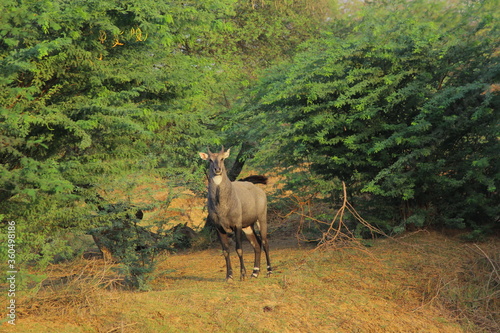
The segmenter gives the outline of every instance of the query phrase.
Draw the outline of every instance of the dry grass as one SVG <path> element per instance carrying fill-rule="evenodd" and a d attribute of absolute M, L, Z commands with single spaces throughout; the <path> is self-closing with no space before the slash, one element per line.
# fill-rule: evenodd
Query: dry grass
<path fill-rule="evenodd" d="M 21 318 L 33 318 L 42 317 L 46 320 L 52 320 L 58 328 L 61 318 L 71 318 L 68 323 L 74 322 L 75 325 L 82 321 L 91 326 L 97 327 L 101 324 L 95 315 L 110 305 L 109 300 L 100 296 L 123 288 L 123 279 L 112 270 L 116 265 L 100 260 L 89 260 L 79 259 L 70 263 L 54 265 L 49 268 L 48 272 L 44 273 L 50 276 L 38 286 L 36 292 L 24 296 L 16 314 Z"/>
<path fill-rule="evenodd" d="M 101 260 L 79 260 L 69 263 L 51 266 L 46 280 L 36 294 L 20 296 L 17 325 L 13 327 L 5 323 L 0 326 L 0 331 L 11 332 L 221 332 L 493 332 L 499 331 L 500 242 L 497 238 L 477 245 L 463 243 L 456 237 L 447 237 L 439 233 L 425 231 L 409 234 L 397 239 L 386 238 L 370 241 L 370 248 L 353 239 L 349 233 L 345 233 L 341 223 L 343 215 L 339 213 L 319 239 L 320 249 L 301 241 L 300 233 L 307 210 L 301 210 L 298 222 L 292 217 L 272 221 L 270 240 L 274 273 L 272 277 L 226 283 L 224 261 L 218 245 L 203 251 L 189 251 L 162 257 L 151 285 L 153 290 L 148 292 L 136 292 L 123 289 L 121 277 L 113 270 L 114 266 Z M 203 202 L 191 202 L 188 196 L 175 205 L 180 207 L 179 218 L 201 220 Z M 159 209 L 147 213 L 150 219 L 167 218 L 171 213 Z M 247 269 L 252 265 L 251 247 L 245 242 L 244 250 Z M 164 188 L 159 186 L 149 195 L 158 195 Z M 343 208 L 349 210 L 348 202 L 344 201 Z"/>
<path fill-rule="evenodd" d="M 53 266 L 43 288 L 34 296 L 23 298 L 16 327 L 2 326 L 2 330 L 8 332 L 266 332 L 470 332 L 491 331 L 498 319 L 498 288 L 497 279 L 498 266 L 499 241 L 495 240 L 475 246 L 436 233 L 420 232 L 395 241 L 390 239 L 374 240 L 368 254 L 357 249 L 335 248 L 319 252 L 303 244 L 299 247 L 293 236 L 273 235 L 271 242 L 275 272 L 271 278 L 260 278 L 229 284 L 224 282 L 224 263 L 219 247 L 202 251 L 181 253 L 162 258 L 157 275 L 153 282 L 153 291 L 142 293 L 124 290 L 119 287 L 120 281 L 109 265 L 99 260 L 82 260 L 69 264 Z M 479 301 L 480 297 L 490 297 L 486 307 L 468 306 L 463 304 L 466 299 Z M 250 246 L 245 244 L 247 266 L 251 265 Z"/>
<path fill-rule="evenodd" d="M 381 254 L 389 257 L 391 251 L 400 252 L 403 245 L 409 248 L 401 253 L 405 255 L 392 256 L 391 263 L 405 272 L 416 273 L 403 275 L 412 285 L 421 304 L 415 309 L 433 307 L 449 312 L 454 319 L 461 324 L 464 331 L 471 332 L 498 332 L 500 328 L 500 304 L 499 300 L 500 286 L 500 280 L 498 274 L 498 268 L 500 264 L 500 243 L 497 238 L 481 244 L 467 244 L 453 238 L 449 238 L 437 233 L 430 233 L 424 231 L 401 240 L 397 243 L 388 244 Z"/>

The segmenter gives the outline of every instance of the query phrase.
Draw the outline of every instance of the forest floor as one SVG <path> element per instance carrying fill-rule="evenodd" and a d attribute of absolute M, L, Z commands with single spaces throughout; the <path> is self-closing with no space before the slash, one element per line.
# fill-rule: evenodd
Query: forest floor
<path fill-rule="evenodd" d="M 204 250 L 190 250 L 160 257 L 155 277 L 148 292 L 130 291 L 120 287 L 120 279 L 111 264 L 99 259 L 80 259 L 70 262 L 51 265 L 46 273 L 48 282 L 35 294 L 22 296 L 18 302 L 16 326 L 0 323 L 0 331 L 7 332 L 281 332 L 493 332 L 500 317 L 493 309 L 498 309 L 498 286 L 490 285 L 494 274 L 499 275 L 496 266 L 500 252 L 500 242 L 498 238 L 475 244 L 461 242 L 458 236 L 446 236 L 439 232 L 420 231 L 395 239 L 377 239 L 366 242 L 363 247 L 345 245 L 316 251 L 313 245 L 298 242 L 293 233 L 275 232 L 270 237 L 273 274 L 269 279 L 263 274 L 257 278 L 240 281 L 237 273 L 234 283 L 225 283 L 225 264 L 218 244 Z M 244 243 L 246 269 L 251 271 L 253 257 L 249 244 Z M 489 297 L 486 307 L 473 304 Z M 232 257 L 236 272 L 239 271 L 235 252 Z"/>

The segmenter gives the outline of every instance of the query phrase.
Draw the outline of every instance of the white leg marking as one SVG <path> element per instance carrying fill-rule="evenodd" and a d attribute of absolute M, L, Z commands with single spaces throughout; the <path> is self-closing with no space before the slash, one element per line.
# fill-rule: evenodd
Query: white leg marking
<path fill-rule="evenodd" d="M 253 231 L 251 227 L 245 227 L 247 228 L 242 228 L 242 230 L 243 230 L 245 234 L 249 235 L 253 234 Z"/>

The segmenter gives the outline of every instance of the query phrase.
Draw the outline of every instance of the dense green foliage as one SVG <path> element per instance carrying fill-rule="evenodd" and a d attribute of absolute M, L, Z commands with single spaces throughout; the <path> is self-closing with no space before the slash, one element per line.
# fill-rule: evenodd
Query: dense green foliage
<path fill-rule="evenodd" d="M 166 24 L 165 6 L 152 1 L 144 2 L 139 7 L 121 2 L 85 1 L 77 2 L 55 1 L 22 1 L 2 5 L 2 49 L 1 138 L 3 147 L 1 153 L 2 209 L 8 217 L 18 222 L 20 248 L 28 249 L 25 260 L 43 258 L 49 259 L 63 246 L 62 235 L 73 229 L 82 230 L 89 227 L 89 213 L 100 203 L 95 200 L 97 190 L 105 190 L 110 178 L 154 167 L 172 167 L 182 162 L 182 158 L 176 158 L 183 149 L 195 149 L 206 130 L 203 114 L 183 110 L 176 104 L 191 100 L 193 94 L 188 84 L 174 78 L 180 73 L 192 70 L 185 64 L 176 64 L 175 58 L 156 36 L 161 36 Z M 161 69 L 168 64 L 176 65 L 176 71 Z"/>
<path fill-rule="evenodd" d="M 500 216 L 498 189 L 500 185 L 499 136 L 500 97 L 497 84 L 500 80 L 498 8 L 498 1 L 469 2 L 452 6 L 445 2 L 434 2 L 422 1 L 394 1 L 387 5 L 369 5 L 354 22 L 339 21 L 321 38 L 306 43 L 291 63 L 277 67 L 268 74 L 256 90 L 248 111 L 249 122 L 264 125 L 252 134 L 265 140 L 262 158 L 282 161 L 283 168 L 300 167 L 311 171 L 307 184 L 315 184 L 313 191 L 318 192 L 318 184 L 330 191 L 336 179 L 346 181 L 350 191 L 371 193 L 361 199 L 373 208 L 371 214 L 392 222 L 400 230 L 408 224 L 419 226 L 433 224 L 457 227 L 494 225 Z M 299 174 L 285 169 L 288 176 L 296 180 Z"/>
<path fill-rule="evenodd" d="M 239 163 L 235 176 L 245 161 L 260 150 L 254 165 L 283 169 L 289 186 L 299 191 L 306 181 L 312 193 L 338 194 L 338 180 L 349 182 L 349 190 L 364 195 L 364 202 L 377 207 L 371 214 L 401 230 L 406 224 L 423 225 L 428 223 L 480 229 L 498 221 L 499 151 L 499 60 L 498 1 L 431 1 L 351 2 L 292 0 L 256 1 L 220 0 L 201 1 L 23 0 L 0 3 L 0 218 L 17 221 L 18 261 L 47 264 L 57 256 L 67 258 L 76 252 L 70 237 L 119 223 L 115 214 L 102 209 L 111 205 L 130 207 L 138 184 L 162 180 L 174 189 L 187 187 L 200 194 L 204 191 L 203 165 L 195 153 L 206 146 L 233 146 Z M 166 204 L 146 198 L 144 209 Z M 123 251 L 129 253 L 135 242 L 124 242 Z"/>
<path fill-rule="evenodd" d="M 17 221 L 18 262 L 34 261 L 45 265 L 56 255 L 75 252 L 66 237 L 114 223 L 116 214 L 102 215 L 102 208 L 110 204 L 129 205 L 135 185 L 164 179 L 173 188 L 180 185 L 201 192 L 203 188 L 203 167 L 194 153 L 206 145 L 219 145 L 224 142 L 222 115 L 254 80 L 259 69 L 288 57 L 296 45 L 315 34 L 323 16 L 312 14 L 316 8 L 309 8 L 306 1 L 278 1 L 268 4 L 234 0 L 184 1 L 44 0 L 20 0 L 0 3 L 0 206 L 4 219 Z"/>

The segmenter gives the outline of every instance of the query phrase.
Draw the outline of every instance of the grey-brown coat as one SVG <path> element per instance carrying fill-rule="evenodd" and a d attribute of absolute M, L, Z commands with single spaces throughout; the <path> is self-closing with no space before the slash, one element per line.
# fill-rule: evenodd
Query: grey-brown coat
<path fill-rule="evenodd" d="M 223 161 L 229 156 L 230 150 L 224 151 L 223 146 L 219 153 L 213 153 L 208 150 L 208 154 L 199 152 L 201 158 L 210 162 L 208 174 L 208 207 L 209 217 L 216 226 L 226 262 L 227 273 L 225 278 L 229 281 L 233 278 L 229 252 L 229 235 L 234 232 L 236 241 L 236 251 L 240 259 L 241 279 L 245 279 L 246 271 L 244 266 L 241 242 L 241 231 L 244 232 L 254 249 L 255 257 L 254 266 L 252 277 L 257 277 L 260 270 L 261 249 L 264 248 L 267 262 L 267 274 L 271 275 L 272 271 L 269 254 L 269 246 L 267 238 L 267 198 L 265 192 L 251 182 L 243 181 L 230 182 Z M 260 237 L 256 231 L 256 224 L 260 232 Z"/>

